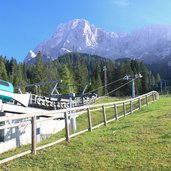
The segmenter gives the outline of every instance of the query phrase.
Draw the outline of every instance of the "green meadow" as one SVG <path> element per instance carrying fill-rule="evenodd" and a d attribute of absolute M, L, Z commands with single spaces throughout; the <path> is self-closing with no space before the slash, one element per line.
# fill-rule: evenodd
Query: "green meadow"
<path fill-rule="evenodd" d="M 96 171 L 100 170 L 102 171 L 133 170 L 137 171 L 141 170 L 145 171 L 147 170 L 152 171 L 150 170 L 159 171 L 157 170 L 167 171 L 171 170 L 171 97 L 167 96 L 161 96 L 159 100 L 152 103 L 138 111 L 126 117 L 121 118 L 117 121 L 109 122 L 105 128 L 105 126 L 95 129 L 91 132 L 87 132 L 70 139 L 70 142 L 62 142 L 53 146 L 37 152 L 35 156 L 30 154 L 7 163 L 0 166 L 0 170 L 12 170 L 16 171 L 25 170 L 33 170 L 37 171 L 42 170 L 55 170 L 59 171 L 68 170 L 81 170 L 85 171 L 92 170 Z M 87 117 L 82 116 L 78 118 L 78 126 L 87 127 Z M 92 114 L 92 118 L 95 122 L 97 115 L 97 120 L 102 121 L 97 113 Z M 44 143 L 56 138 L 58 136 L 52 136 L 52 137 L 44 141 Z M 106 112 L 109 113 L 113 112 L 113 109 Z M 59 133 L 63 136 L 64 132 Z"/>

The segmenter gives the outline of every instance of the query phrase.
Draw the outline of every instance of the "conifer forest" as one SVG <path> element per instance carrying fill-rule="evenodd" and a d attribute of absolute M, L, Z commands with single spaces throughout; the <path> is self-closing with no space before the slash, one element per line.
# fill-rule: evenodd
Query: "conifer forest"
<path fill-rule="evenodd" d="M 96 93 L 100 96 L 105 95 L 103 87 L 104 83 L 104 74 L 103 67 L 106 66 L 107 70 L 107 76 L 106 80 L 108 85 L 106 88 L 106 92 L 111 96 L 131 96 L 131 83 L 124 86 L 116 91 L 111 91 L 126 83 L 127 80 L 121 79 L 128 75 L 133 76 L 136 74 L 141 73 L 142 77 L 141 79 L 135 79 L 135 88 L 136 94 L 142 94 L 147 92 L 151 90 L 156 90 L 159 88 L 160 76 L 159 74 L 153 75 L 148 69 L 145 64 L 137 60 L 126 59 L 114 60 L 103 58 L 95 55 L 91 55 L 79 53 L 69 53 L 62 56 L 55 60 L 44 63 L 41 53 L 39 53 L 34 63 L 27 64 L 23 63 L 18 63 L 15 58 L 10 59 L 10 60 L 3 56 L 0 56 L 0 79 L 7 81 L 12 82 L 14 86 L 23 86 L 22 91 L 35 93 L 34 87 L 26 88 L 25 85 L 29 83 L 34 83 L 45 82 L 53 80 L 63 80 L 58 89 L 59 93 L 74 93 L 78 94 L 82 92 L 85 86 L 88 85 L 86 92 L 91 92 Z M 50 91 L 53 87 L 52 83 L 47 85 L 41 86 L 41 95 L 45 95 L 49 94 L 49 89 Z M 120 79 L 120 81 L 115 83 L 114 81 Z M 113 84 L 109 84 L 113 82 Z"/>

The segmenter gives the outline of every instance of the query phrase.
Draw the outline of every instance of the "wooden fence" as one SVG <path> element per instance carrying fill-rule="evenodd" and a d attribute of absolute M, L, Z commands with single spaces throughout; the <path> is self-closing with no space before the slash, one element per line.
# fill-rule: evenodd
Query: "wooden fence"
<path fill-rule="evenodd" d="M 53 111 L 43 112 L 35 114 L 25 114 L 13 116 L 4 116 L 0 117 L 0 122 L 3 122 L 13 120 L 30 118 L 31 120 L 31 129 L 32 135 L 31 140 L 31 149 L 29 150 L 13 156 L 0 160 L 0 164 L 7 162 L 16 158 L 18 158 L 27 154 L 31 153 L 35 155 L 37 151 L 56 144 L 66 140 L 66 141 L 70 141 L 70 138 L 76 136 L 85 132 L 90 131 L 103 125 L 107 126 L 108 123 L 118 119 L 122 117 L 125 117 L 130 114 L 138 110 L 142 107 L 147 105 L 152 102 L 159 99 L 159 95 L 156 91 L 152 91 L 152 92 L 136 97 L 137 98 L 127 100 L 114 102 L 99 104 L 90 105 L 72 108 L 70 109 L 65 109 Z M 36 124 L 41 121 L 36 119 L 39 116 L 46 116 L 50 117 L 44 120 L 52 120 L 58 118 L 64 118 L 65 120 L 65 137 L 51 143 L 38 147 L 37 148 L 36 137 Z M 87 116 L 88 127 L 75 133 L 72 133 L 69 128 L 70 123 L 70 119 L 73 115 L 78 117 L 79 116 L 83 114 L 86 114 Z M 103 118 L 103 122 L 93 125 L 92 123 L 91 114 L 99 110 Z M 18 127 L 21 126 L 28 124 L 28 120 L 25 122 L 17 123 L 0 126 L 1 131 L 3 129 Z M 106 111 L 111 108 L 113 108 L 113 111 L 112 118 L 108 119 L 107 117 L 107 113 Z M 118 111 L 119 108 L 119 113 Z"/>

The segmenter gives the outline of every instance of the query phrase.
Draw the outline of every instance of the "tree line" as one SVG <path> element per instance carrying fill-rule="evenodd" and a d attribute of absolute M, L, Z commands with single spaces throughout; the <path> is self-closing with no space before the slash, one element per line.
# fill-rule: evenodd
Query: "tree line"
<path fill-rule="evenodd" d="M 19 63 L 13 58 L 9 60 L 6 57 L 0 56 L 0 79 L 7 81 L 12 82 L 14 86 L 23 86 L 22 91 L 36 93 L 35 87 L 31 87 L 25 88 L 24 86 L 29 83 L 33 83 L 46 82 L 52 80 L 63 80 L 58 89 L 59 92 L 65 94 L 73 92 L 77 94 L 81 94 L 87 84 L 87 88 L 86 92 L 93 92 L 98 94 L 99 96 L 104 95 L 104 74 L 103 67 L 106 66 L 107 70 L 107 83 L 115 82 L 114 81 L 124 77 L 125 75 L 129 75 L 133 76 L 138 73 L 141 73 L 143 77 L 135 81 L 135 86 L 136 94 L 142 94 L 157 88 L 160 81 L 160 75 L 158 74 L 155 76 L 151 73 L 143 63 L 136 60 L 125 59 L 123 60 L 112 60 L 100 57 L 96 55 L 91 55 L 79 53 L 69 53 L 62 56 L 55 60 L 45 63 L 43 61 L 41 53 L 39 52 L 36 59 L 35 63 L 31 64 Z M 121 80 L 115 83 L 108 86 L 106 91 L 109 95 L 114 96 L 122 96 L 131 95 L 131 83 L 130 83 L 116 91 L 112 90 L 116 89 L 124 84 L 129 81 L 121 79 Z M 53 88 L 53 84 L 41 86 L 41 95 L 48 95 Z M 112 91 L 114 92 L 110 93 Z"/>

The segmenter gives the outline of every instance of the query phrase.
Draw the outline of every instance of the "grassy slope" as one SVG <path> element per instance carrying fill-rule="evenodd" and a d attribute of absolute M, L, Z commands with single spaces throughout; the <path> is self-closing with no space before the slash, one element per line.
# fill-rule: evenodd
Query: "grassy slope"
<path fill-rule="evenodd" d="M 130 170 L 171 170 L 171 101 L 171 97 L 163 97 L 157 102 L 146 107 L 130 116 L 111 123 L 107 127 L 102 127 L 95 130 L 91 133 L 89 132 L 71 139 L 70 143 L 64 142 L 42 151 L 39 151 L 37 156 L 29 155 L 0 166 L 2 170 L 66 170 Z"/>

